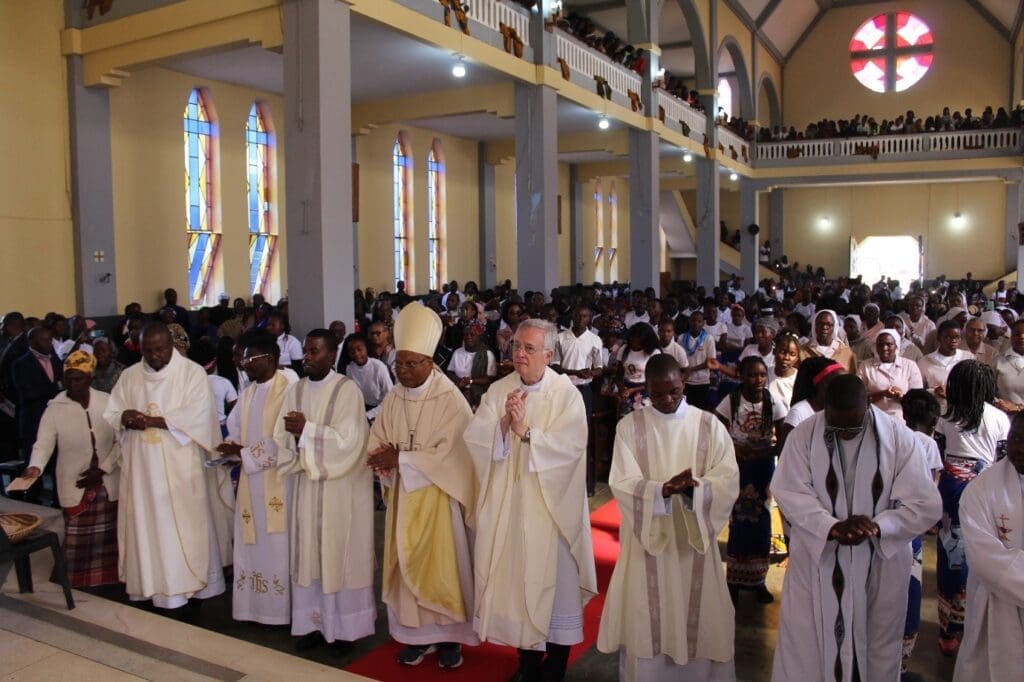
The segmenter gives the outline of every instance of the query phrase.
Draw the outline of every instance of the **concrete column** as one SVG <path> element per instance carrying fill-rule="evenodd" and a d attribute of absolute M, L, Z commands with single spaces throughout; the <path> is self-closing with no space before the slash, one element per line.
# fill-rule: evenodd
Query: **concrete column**
<path fill-rule="evenodd" d="M 353 325 L 353 291 L 355 287 L 354 230 L 352 218 L 352 150 L 350 60 L 350 10 L 348 4 L 331 0 L 287 0 L 283 6 L 284 60 L 284 122 L 286 185 L 288 284 L 291 323 L 298 336 L 338 318 Z"/>
<path fill-rule="evenodd" d="M 785 255 L 784 224 L 785 215 L 784 208 L 784 188 L 776 188 L 770 191 L 769 199 L 771 234 L 771 245 L 772 263 L 780 259 Z"/>
<path fill-rule="evenodd" d="M 697 235 L 697 284 L 705 288 L 707 295 L 712 295 L 712 289 L 720 285 L 720 211 L 719 207 L 720 189 L 720 175 L 717 161 L 699 157 L 696 160 L 696 214 L 695 219 Z"/>
<path fill-rule="evenodd" d="M 740 228 L 741 242 L 740 246 L 741 256 L 741 266 L 740 273 L 743 278 L 743 290 L 749 294 L 757 290 L 759 276 L 758 263 L 759 241 L 760 235 L 752 235 L 749 229 L 751 224 L 759 224 L 759 211 L 758 192 L 751 187 L 749 179 L 743 178 L 740 182 Z"/>
<path fill-rule="evenodd" d="M 571 164 L 570 169 L 570 197 L 569 208 L 571 261 L 572 283 L 583 283 L 584 259 L 584 198 L 583 185 L 579 178 L 578 164 Z"/>
<path fill-rule="evenodd" d="M 480 141 L 478 149 L 479 233 L 480 257 L 480 289 L 493 288 L 497 285 L 496 262 L 497 238 L 496 215 L 495 167 L 487 162 L 487 144 Z"/>
<path fill-rule="evenodd" d="M 359 245 L 359 221 L 354 221 L 352 227 L 353 278 L 353 288 L 360 288 Z M 354 134 L 351 139 L 352 160 L 353 164 L 358 164 L 357 149 L 357 139 Z M 353 197 L 353 202 L 358 202 L 358 197 Z"/>
<path fill-rule="evenodd" d="M 1005 268 L 1007 273 L 1016 269 L 1018 273 L 1018 282 L 1024 281 L 1024 254 L 1024 246 L 1020 242 L 1020 232 L 1018 226 L 1024 219 L 1024 193 L 1020 182 L 1009 182 L 1005 183 L 1006 191 L 1006 206 L 1005 229 L 1006 240 L 1005 257 Z"/>
<path fill-rule="evenodd" d="M 557 167 L 557 94 L 553 88 L 515 83 L 516 210 L 518 282 L 516 286 L 520 292 L 540 290 L 547 294 L 558 285 L 558 260 L 557 209 L 558 178 Z"/>
<path fill-rule="evenodd" d="M 630 281 L 633 289 L 659 288 L 660 276 L 660 190 L 659 185 L 660 171 L 659 148 L 660 142 L 657 133 L 630 128 L 629 133 L 630 171 Z"/>
<path fill-rule="evenodd" d="M 119 314 L 116 295 L 116 273 L 109 100 L 107 88 L 84 88 L 82 57 L 71 55 L 68 59 L 68 85 L 71 163 L 71 204 L 73 225 L 75 266 L 76 312 L 89 316 L 106 316 Z"/>

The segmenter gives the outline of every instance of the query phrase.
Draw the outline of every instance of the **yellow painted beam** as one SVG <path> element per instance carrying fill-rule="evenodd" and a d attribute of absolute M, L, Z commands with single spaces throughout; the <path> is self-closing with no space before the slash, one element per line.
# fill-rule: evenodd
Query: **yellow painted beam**
<path fill-rule="evenodd" d="M 808 176 L 825 177 L 855 175 L 870 175 L 881 176 L 908 173 L 925 173 L 949 171 L 1005 170 L 1021 168 L 1021 156 L 1004 157 L 974 158 L 966 159 L 902 162 L 880 162 L 826 166 L 786 166 L 767 168 L 748 169 L 746 174 L 750 177 L 757 179 L 787 178 Z"/>
<path fill-rule="evenodd" d="M 491 113 L 500 118 L 514 118 L 514 87 L 511 81 L 489 85 L 464 88 L 456 88 L 380 100 L 367 101 L 352 107 L 352 128 L 358 134 L 366 134 L 375 126 L 404 121 L 472 113 Z"/>

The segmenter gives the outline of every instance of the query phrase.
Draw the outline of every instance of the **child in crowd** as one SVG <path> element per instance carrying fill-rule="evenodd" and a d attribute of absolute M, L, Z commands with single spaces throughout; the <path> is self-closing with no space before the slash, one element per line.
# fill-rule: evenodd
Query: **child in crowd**
<path fill-rule="evenodd" d="M 363 395 L 367 419 L 372 423 L 378 413 L 385 396 L 393 389 L 393 383 L 389 369 L 382 361 L 370 356 L 368 339 L 362 334 L 352 334 L 346 339 L 345 350 L 350 360 L 346 370 L 346 375 L 356 383 Z"/>

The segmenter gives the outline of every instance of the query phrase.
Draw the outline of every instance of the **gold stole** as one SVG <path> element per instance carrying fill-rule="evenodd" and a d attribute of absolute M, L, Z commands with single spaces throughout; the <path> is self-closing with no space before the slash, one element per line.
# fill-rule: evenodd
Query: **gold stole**
<path fill-rule="evenodd" d="M 284 500 L 285 496 L 284 479 L 279 475 L 276 466 L 263 470 L 264 492 L 264 502 L 267 525 L 267 533 L 283 533 L 286 529 L 286 518 Z M 262 434 L 273 434 L 275 422 L 280 411 L 288 385 L 287 379 L 281 372 L 277 372 L 271 382 L 270 390 L 264 405 L 262 427 Z M 256 543 L 256 537 L 249 478 L 243 465 L 240 471 L 237 501 L 241 511 L 243 543 L 251 545 Z M 255 390 L 244 392 L 240 402 L 241 428 L 241 441 L 244 446 L 248 445 L 247 440 L 249 413 Z"/>
<path fill-rule="evenodd" d="M 425 608 L 444 615 L 457 622 L 467 622 L 466 609 L 461 591 L 449 496 L 438 485 L 432 484 L 412 492 L 400 490 L 400 476 L 396 470 L 395 485 L 390 494 L 389 513 L 398 514 L 395 526 L 397 555 L 399 566 L 419 604 Z M 426 394 L 421 402 L 421 410 L 430 410 L 437 402 Z M 424 422 L 422 432 L 429 434 L 432 430 L 429 419 Z M 412 424 L 403 424 L 403 433 L 409 432 Z M 415 443 L 408 443 L 409 449 L 415 447 Z"/>

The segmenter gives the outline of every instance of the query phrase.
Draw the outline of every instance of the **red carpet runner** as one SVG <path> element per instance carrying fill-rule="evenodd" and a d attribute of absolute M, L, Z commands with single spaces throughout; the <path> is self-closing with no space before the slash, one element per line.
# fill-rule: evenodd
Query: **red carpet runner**
<path fill-rule="evenodd" d="M 436 656 L 429 656 L 421 665 L 414 667 L 400 666 L 395 659 L 402 646 L 393 641 L 377 648 L 345 668 L 347 671 L 382 681 L 402 680 L 453 682 L 503 681 L 511 677 L 519 666 L 516 649 L 489 644 L 473 647 L 463 647 L 464 664 L 456 670 L 441 670 L 436 663 Z M 591 514 L 591 523 L 599 594 L 588 603 L 584 611 L 584 641 L 571 649 L 570 666 L 595 644 L 606 592 L 619 550 L 619 528 L 621 519 L 614 500 L 603 505 Z"/>

